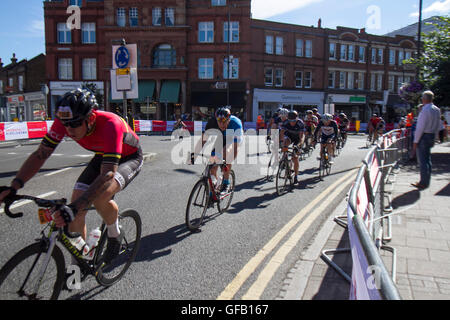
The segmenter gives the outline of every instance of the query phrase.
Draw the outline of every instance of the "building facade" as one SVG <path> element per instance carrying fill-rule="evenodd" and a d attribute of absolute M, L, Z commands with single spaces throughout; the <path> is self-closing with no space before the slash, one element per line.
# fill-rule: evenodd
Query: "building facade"
<path fill-rule="evenodd" d="M 323 28 L 319 19 L 317 26 L 304 26 L 251 19 L 251 0 L 154 0 L 150 1 L 92 0 L 60 0 L 44 2 L 46 33 L 47 63 L 47 77 L 50 89 L 52 111 L 57 100 L 64 92 L 89 82 L 95 85 L 102 97 L 104 108 L 122 114 L 122 100 L 111 100 L 111 69 L 113 64 L 112 47 L 125 39 L 128 44 L 137 44 L 137 64 L 139 97 L 128 101 L 127 105 L 134 118 L 172 120 L 184 113 L 191 114 L 194 120 L 206 119 L 219 106 L 230 105 L 233 113 L 246 121 L 255 121 L 259 114 L 267 119 L 281 105 L 301 113 L 312 108 L 318 108 L 320 112 L 329 111 L 344 112 L 351 117 L 365 122 L 373 111 L 394 117 L 406 107 L 395 93 L 401 84 L 414 78 L 415 72 L 402 63 L 416 52 L 416 43 L 413 37 L 399 36 L 392 37 L 371 35 L 363 30 L 341 27 L 334 29 Z M 80 5 L 81 19 L 79 28 L 69 29 L 66 23 L 71 14 L 67 12 L 68 5 Z"/>
<path fill-rule="evenodd" d="M 43 120 L 47 117 L 46 108 L 46 100 L 42 88 L 46 84 L 45 71 L 45 65 L 46 59 L 45 55 L 41 54 L 29 60 L 25 59 L 18 61 L 14 53 L 10 64 L 4 66 L 0 60 L 0 122 L 17 121 L 26 121 Z"/>

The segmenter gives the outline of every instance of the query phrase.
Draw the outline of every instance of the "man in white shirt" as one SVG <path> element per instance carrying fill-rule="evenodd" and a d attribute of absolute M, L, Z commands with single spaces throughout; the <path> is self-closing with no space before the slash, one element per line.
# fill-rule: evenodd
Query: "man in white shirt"
<path fill-rule="evenodd" d="M 432 166 L 431 161 L 431 149 L 434 145 L 435 140 L 438 134 L 440 127 L 440 121 L 441 113 L 439 108 L 433 104 L 434 94 L 430 91 L 425 91 L 422 96 L 423 107 L 418 117 L 416 130 L 414 137 L 412 154 L 416 154 L 420 164 L 420 181 L 411 185 L 421 190 L 429 187 L 430 183 Z"/>

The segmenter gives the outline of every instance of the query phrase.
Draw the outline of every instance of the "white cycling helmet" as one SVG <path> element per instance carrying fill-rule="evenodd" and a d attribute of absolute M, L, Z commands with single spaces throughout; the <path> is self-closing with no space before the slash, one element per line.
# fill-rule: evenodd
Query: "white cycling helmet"
<path fill-rule="evenodd" d="M 289 110 L 288 110 L 284 108 L 282 109 L 278 112 L 278 113 L 280 117 L 283 116 L 283 117 L 287 117 L 289 113 Z"/>
<path fill-rule="evenodd" d="M 331 114 L 325 113 L 324 115 L 323 113 L 322 120 L 324 122 L 329 121 L 333 119 L 333 116 Z"/>

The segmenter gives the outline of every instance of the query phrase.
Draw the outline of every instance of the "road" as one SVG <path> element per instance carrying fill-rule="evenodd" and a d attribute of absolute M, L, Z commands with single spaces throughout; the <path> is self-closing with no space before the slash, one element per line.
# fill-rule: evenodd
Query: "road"
<path fill-rule="evenodd" d="M 239 164 L 234 166 L 237 179 L 236 190 L 231 207 L 227 213 L 218 216 L 215 208 L 208 211 L 208 218 L 200 233 L 190 233 L 185 226 L 185 210 L 190 191 L 204 169 L 204 165 L 173 164 L 172 152 L 180 143 L 165 136 L 141 136 L 143 151 L 157 155 L 146 162 L 140 174 L 130 186 L 115 198 L 120 208 L 134 208 L 140 213 L 143 224 L 141 247 L 136 260 L 124 278 L 118 283 L 107 289 L 100 287 L 92 277 L 83 282 L 81 290 L 61 293 L 60 299 L 71 299 L 194 300 L 237 299 L 275 299 L 279 293 L 286 275 L 298 259 L 303 250 L 311 244 L 317 231 L 332 211 L 345 197 L 356 175 L 356 170 L 368 150 L 363 147 L 366 138 L 359 136 L 350 136 L 344 151 L 335 161 L 331 174 L 322 181 L 318 180 L 317 163 L 318 149 L 310 157 L 300 163 L 300 181 L 293 191 L 282 196 L 276 196 L 275 182 L 267 182 L 262 174 L 265 167 L 252 146 L 250 150 L 241 150 L 246 156 L 246 164 Z M 69 197 L 75 181 L 92 155 L 71 141 L 66 141 L 57 148 L 54 154 L 35 178 L 29 181 L 21 193 L 36 195 L 48 194 L 50 198 Z M 17 208 L 26 213 L 20 220 L 12 220 L 0 214 L 0 266 L 19 250 L 39 237 L 40 230 L 35 207 L 30 203 Z M 9 184 L 15 173 L 27 156 L 37 148 L 37 144 L 0 147 L 0 185 Z M 100 223 L 98 216 L 92 212 L 87 218 L 88 230 Z M 265 150 L 265 144 L 260 143 L 261 150 Z M 70 258 L 66 254 L 66 263 Z"/>

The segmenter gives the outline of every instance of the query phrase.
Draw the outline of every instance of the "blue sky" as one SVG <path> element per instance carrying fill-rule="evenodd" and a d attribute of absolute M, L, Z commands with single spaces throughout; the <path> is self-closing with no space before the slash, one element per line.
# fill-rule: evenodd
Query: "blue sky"
<path fill-rule="evenodd" d="M 374 34 L 384 34 L 418 21 L 418 8 L 419 0 L 275 0 L 252 0 L 252 14 L 254 18 L 303 25 L 317 25 L 318 18 L 322 18 L 322 26 L 328 28 L 336 28 L 336 26 L 344 26 L 356 28 L 366 28 L 366 32 Z M 13 51 L 19 60 L 26 58 L 30 59 L 39 54 L 45 52 L 43 9 L 43 0 L 1 0 L 0 21 L 0 57 L 4 64 L 9 64 Z M 427 18 L 436 15 L 450 15 L 450 0 L 423 0 L 423 17 Z"/>

